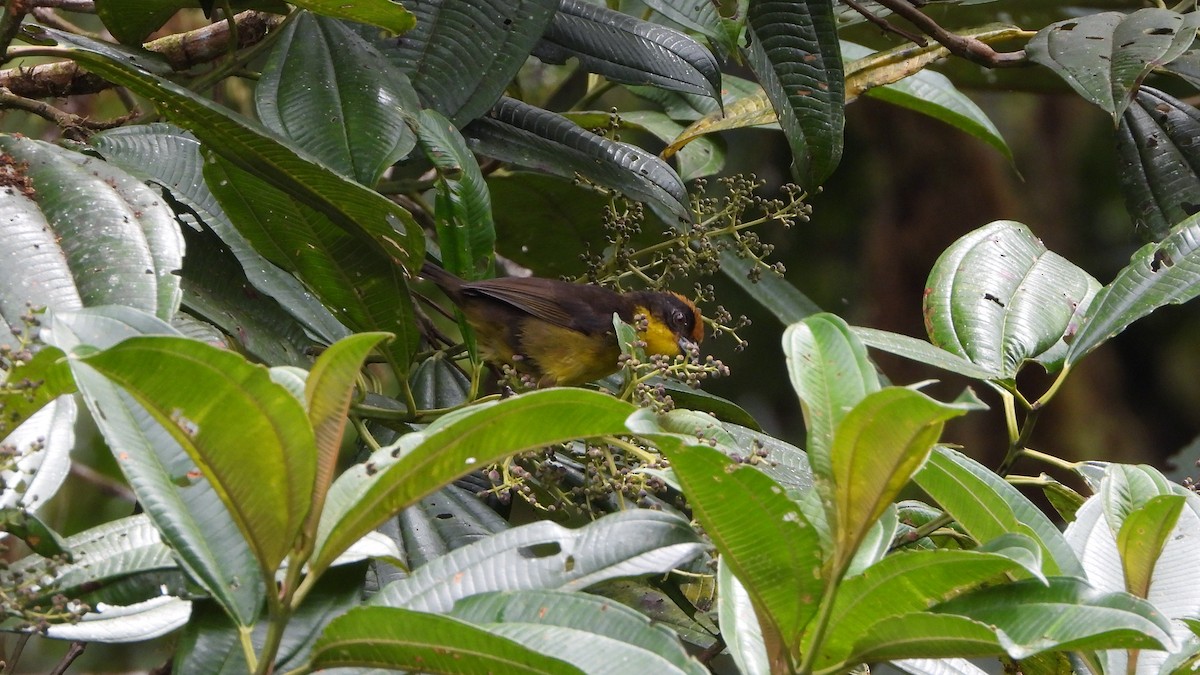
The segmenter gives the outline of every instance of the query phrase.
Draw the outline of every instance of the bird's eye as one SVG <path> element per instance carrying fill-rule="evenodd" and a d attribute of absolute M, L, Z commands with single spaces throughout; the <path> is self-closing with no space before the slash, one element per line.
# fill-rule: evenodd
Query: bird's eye
<path fill-rule="evenodd" d="M 685 316 L 681 311 L 677 310 L 672 313 L 672 322 L 676 325 L 682 326 L 685 322 Z"/>

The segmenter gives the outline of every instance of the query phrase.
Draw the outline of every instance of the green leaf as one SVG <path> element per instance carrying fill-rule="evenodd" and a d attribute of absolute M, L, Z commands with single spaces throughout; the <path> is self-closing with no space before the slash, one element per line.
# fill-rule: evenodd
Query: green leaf
<path fill-rule="evenodd" d="M 844 666 L 859 639 L 876 624 L 891 618 L 925 610 L 934 605 L 1020 569 L 1020 565 L 1009 558 L 995 553 L 975 551 L 936 550 L 902 552 L 891 555 L 857 575 L 844 580 L 838 590 L 829 619 L 830 628 L 815 666 L 824 669 Z"/>
<path fill-rule="evenodd" d="M 722 555 L 722 559 L 744 585 L 764 626 L 764 632 L 776 635 L 786 649 L 793 651 L 805 627 L 815 612 L 824 587 L 823 557 L 819 537 L 795 503 L 787 498 L 782 487 L 754 468 L 735 464 L 720 452 L 700 445 L 688 445 L 673 436 L 657 435 L 650 437 L 670 461 L 673 470 L 683 488 L 694 515 Z"/>
<path fill-rule="evenodd" d="M 271 262 L 296 273 L 343 323 L 358 331 L 389 330 L 399 336 L 386 350 L 393 367 L 404 373 L 420 343 L 411 301 L 401 269 L 372 248 L 350 235 L 325 216 L 221 158 L 215 158 L 203 170 L 206 180 L 228 216 L 242 234 Z"/>
<path fill-rule="evenodd" d="M 837 425 L 830 454 L 834 501 L 831 520 L 835 523 L 836 541 L 841 555 L 852 556 L 866 532 L 892 502 L 926 458 L 940 436 L 945 421 L 966 413 L 968 408 L 961 405 L 941 403 L 920 392 L 900 387 L 892 387 L 868 394 L 847 413 Z"/>
<path fill-rule="evenodd" d="M 1043 473 L 1039 477 L 1044 495 L 1061 518 L 1068 523 L 1074 520 L 1077 511 L 1087 499 L 1070 487 L 1054 479 Z"/>
<path fill-rule="evenodd" d="M 1079 560 L 1057 527 L 1032 503 L 1006 481 L 968 457 L 948 448 L 937 448 L 914 478 L 917 484 L 939 503 L 960 525 L 978 541 L 985 542 L 1010 533 L 1022 533 L 1037 541 L 1043 549 L 1043 570 L 1046 575 L 1063 574 L 1083 577 L 1085 573 Z"/>
<path fill-rule="evenodd" d="M 534 53 L 540 60 L 561 65 L 569 58 L 575 58 L 584 70 L 604 76 L 612 81 L 638 85 L 651 85 L 665 89 L 720 98 L 721 74 L 716 60 L 708 50 L 687 35 L 671 28 L 643 21 L 617 11 L 578 0 L 563 0 Z"/>
<path fill-rule="evenodd" d="M 1126 593 L 1104 593 L 1093 588 L 1083 579 L 1071 577 L 1050 578 L 1049 587 L 1034 579 L 993 586 L 958 596 L 931 609 L 934 613 L 959 615 L 994 626 L 1008 656 L 1019 659 L 1047 650 L 1118 648 L 1161 649 L 1172 645 L 1170 622 L 1150 603 Z"/>
<path fill-rule="evenodd" d="M 81 360 L 129 392 L 183 446 L 201 474 L 210 481 L 231 513 L 267 575 L 273 572 L 294 544 L 310 504 L 315 468 L 313 431 L 299 402 L 269 378 L 266 369 L 249 363 L 238 355 L 186 339 L 158 336 L 134 338 Z M 109 404 L 96 400 L 93 410 L 102 416 Z"/>
<path fill-rule="evenodd" d="M 748 38 L 747 59 L 772 104 L 793 154 L 795 174 L 802 185 L 812 189 L 821 184 L 837 166 L 842 154 L 844 117 L 844 87 L 842 62 L 832 9 L 832 0 L 759 0 L 750 3 L 747 20 Z"/>
<path fill-rule="evenodd" d="M 165 187 L 174 199 L 184 205 L 223 241 L 237 260 L 247 281 L 259 292 L 277 301 L 281 308 L 302 323 L 303 327 L 327 345 L 350 333 L 293 276 L 265 260 L 234 228 L 203 180 L 203 163 L 199 142 L 188 132 L 169 124 L 154 123 L 146 125 L 134 125 L 103 131 L 91 137 L 89 143 L 108 160 L 134 175 Z M 196 255 L 196 244 L 187 245 L 186 266 Z M 238 289 L 243 298 L 257 296 L 253 290 Z M 213 315 L 205 315 L 208 320 L 221 324 Z M 179 218 L 186 220 L 189 213 L 182 213 Z M 215 266 L 222 269 L 223 263 L 217 262 Z M 233 284 L 227 280 L 221 287 Z"/>
<path fill-rule="evenodd" d="M 534 46 L 546 30 L 559 4 L 557 0 L 515 0 L 494 4 L 441 0 L 431 0 L 410 4 L 416 18 L 416 27 L 398 40 L 372 33 L 362 33 L 381 50 L 391 62 L 409 75 L 425 107 L 438 111 L 459 128 L 484 114 L 493 106 L 528 58 Z"/>
<path fill-rule="evenodd" d="M 807 430 L 807 450 L 813 470 L 828 486 L 833 479 L 831 454 L 835 441 L 835 431 L 847 413 L 868 395 L 880 390 L 879 379 L 865 349 L 842 319 L 834 315 L 821 313 L 788 327 L 783 336 L 784 350 L 793 387 L 799 396 Z"/>
<path fill-rule="evenodd" d="M 125 577 L 153 571 L 173 570 L 178 568 L 170 548 L 164 543 L 146 513 L 104 523 L 62 540 L 62 548 L 70 553 L 70 562 L 54 568 L 53 574 L 42 583 L 36 597 L 48 599 L 55 593 L 76 597 L 92 592 Z M 29 556 L 12 563 L 11 571 L 24 574 L 34 573 L 39 565 L 44 566 L 46 561 L 39 556 Z M 146 599 L 162 594 L 156 584 L 152 594 L 141 599 Z"/>
<path fill-rule="evenodd" d="M 434 110 L 422 110 L 417 120 L 417 134 L 423 151 L 438 173 L 438 183 L 435 216 L 442 267 L 468 281 L 493 277 L 493 257 L 497 232 L 492 217 L 492 202 L 486 181 L 464 138 L 448 120 Z"/>
<path fill-rule="evenodd" d="M 366 564 L 335 567 L 322 575 L 305 596 L 304 601 L 289 617 L 282 636 L 274 664 L 274 672 L 285 672 L 303 665 L 308 658 L 316 636 L 332 620 L 361 604 Z M 248 672 L 242 640 L 244 630 L 232 625 L 219 609 L 207 602 L 195 602 L 189 618 L 176 644 L 173 671 L 193 675 L 243 675 Z M 247 632 L 255 653 L 262 654 L 269 623 L 264 615 Z"/>
<path fill-rule="evenodd" d="M 310 564 L 317 574 L 352 544 L 392 514 L 461 475 L 517 452 L 574 439 L 621 433 L 625 430 L 624 420 L 634 409 L 631 405 L 600 393 L 576 389 L 551 389 L 513 397 L 493 405 L 476 405 L 443 417 L 423 431 L 403 437 L 397 447 L 381 449 L 367 461 L 342 474 L 331 489 L 319 528 L 316 552 Z"/>
<path fill-rule="evenodd" d="M 762 88 L 755 82 L 723 73 L 721 96 L 719 101 L 709 96 L 670 91 L 648 86 L 626 85 L 627 89 L 639 97 L 652 101 L 662 106 L 664 113 L 673 120 L 694 121 L 704 118 L 715 120 L 724 117 L 727 108 L 745 98 L 762 95 Z M 697 5 L 688 1 L 688 5 L 702 8 L 712 6 L 703 4 Z M 771 108 L 768 101 L 766 108 Z"/>
<path fill-rule="evenodd" d="M 997 380 L 1002 378 L 999 373 L 980 366 L 963 357 L 937 347 L 926 341 L 900 334 L 866 327 L 852 326 L 851 330 L 855 336 L 867 346 L 964 376 L 981 380 Z"/>
<path fill-rule="evenodd" d="M 948 77 L 935 71 L 924 69 L 894 83 L 867 89 L 866 94 L 874 98 L 921 113 L 950 125 L 989 144 L 1012 162 L 1012 153 L 1004 139 L 987 114 L 956 87 Z M 841 45 L 842 57 L 848 62 L 852 59 L 860 59 L 874 53 L 872 49 L 843 41 Z"/>
<path fill-rule="evenodd" d="M 1191 142 L 1200 132 L 1200 110 L 1161 91 L 1147 87 L 1140 87 L 1133 103 L 1125 112 L 1117 132 L 1117 146 L 1119 157 L 1118 174 L 1128 210 L 1135 220 L 1135 225 L 1146 230 L 1151 240 L 1159 240 L 1167 236 L 1174 225 L 1184 220 L 1200 208 L 1200 178 L 1195 167 L 1200 167 L 1200 150 Z"/>
<path fill-rule="evenodd" d="M 1100 283 L 1081 269 L 1055 253 L 1048 251 L 1026 226 L 1012 221 L 996 221 L 962 237 L 943 252 L 931 271 L 923 301 L 926 328 L 933 344 L 1011 380 L 1027 360 L 1038 359 L 1049 371 L 1060 367 L 1065 350 L 1064 341 L 1071 338 L 1098 289 Z"/>
<path fill-rule="evenodd" d="M 721 14 L 721 6 L 715 3 L 697 3 L 690 0 L 646 0 L 645 4 L 659 13 L 678 24 L 712 39 L 727 51 L 732 52 L 739 47 L 741 33 L 744 29 L 744 19 L 747 0 L 742 0 L 733 8 L 732 17 L 727 18 Z"/>
<path fill-rule="evenodd" d="M 349 611 L 330 622 L 317 640 L 307 667 L 312 670 L 352 666 L 444 673 L 497 673 L 561 675 L 584 673 L 573 665 L 550 657 L 463 621 L 444 616 L 388 607 L 360 607 Z"/>
<path fill-rule="evenodd" d="M 31 550 L 43 557 L 50 557 L 64 553 L 65 548 L 65 542 L 58 534 L 35 515 L 22 508 L 14 507 L 1 507 L 0 512 L 0 532 L 8 533 L 24 542 Z"/>
<path fill-rule="evenodd" d="M 32 416 L 59 396 L 75 392 L 77 388 L 62 350 L 52 347 L 43 347 L 28 362 L 20 362 L 0 378 L 8 385 L 0 389 L 0 411 L 4 411 L 0 423 L 0 438 L 11 444 L 15 442 L 6 438 Z M 25 381 L 37 386 L 25 387 L 20 385 Z"/>
<path fill-rule="evenodd" d="M 581 128 L 560 115 L 506 97 L 497 102 L 488 116 L 475 121 L 462 130 L 473 150 L 493 158 L 571 179 L 578 174 L 605 187 L 614 189 L 637 201 L 643 202 L 668 224 L 678 225 L 692 220 L 689 197 L 682 181 L 672 168 L 659 158 L 635 146 L 609 140 Z"/>
<path fill-rule="evenodd" d="M 302 12 L 287 24 L 272 51 L 255 91 L 256 109 L 263 124 L 320 160 L 324 165 L 369 187 L 375 184 L 389 166 L 405 156 L 417 142 L 405 119 L 418 113 L 420 105 L 408 77 L 384 58 L 375 48 L 338 20 Z"/>
<path fill-rule="evenodd" d="M 153 102 L 167 119 L 193 132 L 206 148 L 299 201 L 323 213 L 340 227 L 377 249 L 391 261 L 414 269 L 424 257 L 423 232 L 408 212 L 381 195 L 324 167 L 285 141 L 274 136 L 257 124 L 142 68 L 128 58 L 114 59 L 91 40 L 46 28 L 53 37 L 71 47 L 71 58 L 99 76 L 127 88 Z"/>
<path fill-rule="evenodd" d="M 1175 227 L 1172 233 L 1157 244 L 1149 244 L 1136 251 L 1129 264 L 1119 272 L 1116 278 L 1097 293 L 1088 309 L 1085 321 L 1072 342 L 1066 356 L 1067 366 L 1073 365 L 1096 347 L 1119 333 L 1132 322 L 1167 304 L 1180 304 L 1200 295 L 1200 214 L 1187 219 Z"/>
<path fill-rule="evenodd" d="M 1156 66 L 1172 61 L 1193 44 L 1196 31 L 1200 26 L 1200 14 L 1193 12 L 1182 14 L 1160 8 L 1145 8 L 1127 15 L 1117 12 L 1103 12 L 1057 22 L 1041 29 L 1026 46 L 1029 59 L 1052 69 L 1085 99 L 1101 107 L 1112 116 L 1114 124 L 1119 121 L 1144 77 Z"/>
<path fill-rule="evenodd" d="M 1148 598 L 1156 564 L 1165 544 L 1175 527 L 1185 503 L 1183 495 L 1163 495 L 1153 498 L 1127 516 L 1121 526 L 1116 538 L 1123 565 L 1127 591 L 1137 597 Z"/>
<path fill-rule="evenodd" d="M 437 612 L 449 611 L 456 601 L 477 592 L 534 589 L 582 590 L 600 582 L 619 577 L 665 573 L 695 557 L 706 548 L 683 517 L 651 510 L 636 509 L 607 515 L 576 529 L 569 529 L 545 520 L 501 531 L 432 559 L 416 568 L 412 574 L 386 586 L 369 601 L 375 604 Z"/>
<path fill-rule="evenodd" d="M 158 194 L 127 173 L 103 161 L 43 142 L 18 136 L 0 135 L 0 151 L 4 151 L 16 188 L 0 192 L 0 205 L 6 214 L 4 243 L 0 245 L 0 314 L 12 324 L 30 305 L 66 309 L 107 304 L 127 305 L 156 313 L 160 318 L 169 319 L 178 308 L 181 296 L 177 272 L 183 259 L 183 243 L 173 214 Z"/>
<path fill-rule="evenodd" d="M 684 651 L 678 637 L 667 627 L 657 624 L 633 609 L 604 598 L 586 594 L 544 590 L 518 592 L 499 592 L 473 595 L 457 603 L 450 615 L 477 625 L 494 634 L 508 638 L 542 654 L 562 654 L 562 659 L 586 671 L 606 662 L 621 663 L 621 670 L 652 673 L 704 675 L 708 670 Z M 562 645 L 570 645 L 570 649 L 563 650 Z"/>
<path fill-rule="evenodd" d="M 139 48 L 147 37 L 162 26 L 179 10 L 185 8 L 200 8 L 205 6 L 201 0 L 98 0 L 95 4 L 95 12 L 108 30 L 121 44 Z M 289 10 L 283 0 L 231 0 L 230 5 L 234 11 L 253 9 L 283 14 Z M 213 2 L 207 2 L 210 8 Z"/>
<path fill-rule="evenodd" d="M 318 14 L 377 26 L 396 33 L 404 33 L 414 27 L 417 18 L 400 4 L 389 0 L 357 0 L 349 3 L 342 0 L 294 0 L 292 4 Z"/>
<path fill-rule="evenodd" d="M 391 335 L 386 333 L 365 333 L 348 337 L 332 345 L 319 356 L 305 381 L 305 401 L 316 444 L 316 465 L 311 508 L 305 528 L 308 541 L 312 541 L 329 486 L 332 482 L 342 444 L 349 408 L 359 382 L 364 363 L 370 352 Z"/>
<path fill-rule="evenodd" d="M 235 520 L 210 482 L 204 479 L 195 462 L 176 439 L 135 399 L 84 363 L 74 359 L 70 364 L 83 398 L 123 474 L 165 540 L 176 550 L 179 563 L 192 580 L 210 594 L 239 625 L 249 625 L 257 615 L 266 591 L 259 565 Z M 49 322 L 54 342 L 69 350 L 80 344 L 103 348 L 140 334 L 171 334 L 173 329 L 153 317 L 127 308 L 108 307 L 72 313 L 56 313 Z"/>
<path fill-rule="evenodd" d="M 941 659 L 959 657 L 1002 656 L 1004 649 L 994 632 L 984 623 L 960 616 L 911 613 L 891 617 L 873 625 L 868 633 L 860 639 L 853 653 L 853 662 L 893 661 L 910 658 Z"/>

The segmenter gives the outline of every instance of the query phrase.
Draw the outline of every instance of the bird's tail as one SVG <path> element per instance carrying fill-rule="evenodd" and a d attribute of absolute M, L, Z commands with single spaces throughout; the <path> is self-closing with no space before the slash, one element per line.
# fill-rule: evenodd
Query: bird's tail
<path fill-rule="evenodd" d="M 432 262 L 425 261 L 421 269 L 421 276 L 433 282 L 448 294 L 455 295 L 460 291 L 463 281 L 453 274 L 445 270 Z"/>

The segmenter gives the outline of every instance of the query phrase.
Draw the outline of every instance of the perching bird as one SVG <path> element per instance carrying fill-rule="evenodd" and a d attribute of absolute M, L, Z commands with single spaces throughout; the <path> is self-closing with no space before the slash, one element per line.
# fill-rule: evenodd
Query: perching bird
<path fill-rule="evenodd" d="M 645 330 L 639 332 L 639 339 L 646 343 L 646 354 L 674 356 L 692 351 L 705 337 L 701 312 L 690 300 L 673 292 L 639 291 L 620 293 L 602 287 L 534 277 L 513 277 L 467 282 L 431 263 L 425 263 L 421 275 L 438 285 L 463 312 L 473 329 L 485 360 L 514 366 L 519 371 L 532 375 L 540 386 L 573 385 L 601 378 L 618 370 L 620 350 L 613 326 L 612 314 L 633 325 L 635 314 L 646 316 Z"/>

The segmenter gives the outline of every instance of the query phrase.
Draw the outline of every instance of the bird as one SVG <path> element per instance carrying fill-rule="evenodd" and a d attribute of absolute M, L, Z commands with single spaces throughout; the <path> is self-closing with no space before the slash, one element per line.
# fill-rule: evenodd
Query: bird
<path fill-rule="evenodd" d="M 425 262 L 420 275 L 437 285 L 462 312 L 475 332 L 483 359 L 496 364 L 508 364 L 534 378 L 539 387 L 578 385 L 604 377 L 619 370 L 620 348 L 613 325 L 613 313 L 632 325 L 637 314 L 646 317 L 638 336 L 649 355 L 675 356 L 694 352 L 705 337 L 702 313 L 691 300 L 677 293 L 643 290 L 622 293 L 598 286 L 536 277 L 509 277 L 467 282 L 433 263 Z"/>

